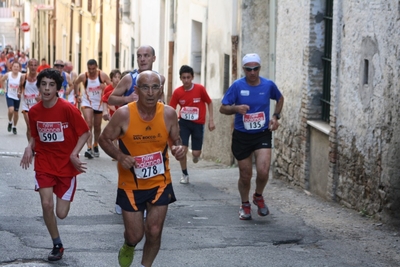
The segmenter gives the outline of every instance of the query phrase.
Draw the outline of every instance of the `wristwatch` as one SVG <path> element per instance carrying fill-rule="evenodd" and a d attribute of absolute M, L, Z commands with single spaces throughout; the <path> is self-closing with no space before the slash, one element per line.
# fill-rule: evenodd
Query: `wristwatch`
<path fill-rule="evenodd" d="M 280 118 L 280 114 L 278 113 L 274 113 L 273 116 L 275 116 L 278 121 Z"/>

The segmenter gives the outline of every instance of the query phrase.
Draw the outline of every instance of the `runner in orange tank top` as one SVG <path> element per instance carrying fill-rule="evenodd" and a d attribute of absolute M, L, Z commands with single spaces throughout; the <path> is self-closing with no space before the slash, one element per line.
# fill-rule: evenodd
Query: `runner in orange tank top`
<path fill-rule="evenodd" d="M 118 258 L 120 266 L 130 266 L 133 260 L 134 249 L 144 236 L 146 237 L 141 264 L 145 266 L 151 266 L 159 250 L 163 226 L 169 204 L 176 201 L 172 186 L 169 165 L 168 146 L 177 160 L 181 160 L 185 153 L 179 133 L 179 127 L 176 113 L 174 109 L 157 101 L 163 93 L 160 75 L 152 71 L 143 71 L 137 77 L 135 89 L 139 96 L 138 101 L 131 103 L 120 108 L 116 111 L 100 136 L 99 143 L 102 148 L 109 156 L 118 160 L 118 170 L 119 174 L 117 204 L 121 206 L 123 219 L 125 227 L 125 241 L 119 252 Z M 114 146 L 112 141 L 119 137 L 119 149 Z M 144 222 L 143 213 L 146 208 L 147 216 Z"/>

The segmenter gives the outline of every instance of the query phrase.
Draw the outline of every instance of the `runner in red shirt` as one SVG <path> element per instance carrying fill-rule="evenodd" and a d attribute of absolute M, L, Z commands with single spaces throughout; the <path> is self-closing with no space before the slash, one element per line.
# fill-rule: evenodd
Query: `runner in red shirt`
<path fill-rule="evenodd" d="M 44 221 L 46 225 L 53 242 L 53 248 L 47 258 L 51 261 L 61 260 L 64 250 L 59 233 L 54 208 L 55 205 L 57 217 L 64 219 L 68 214 L 70 208 L 70 204 L 73 200 L 76 189 L 76 176 L 86 170 L 86 163 L 79 160 L 79 153 L 89 137 L 90 133 L 87 125 L 78 109 L 65 100 L 58 97 L 58 92 L 61 88 L 63 79 L 59 71 L 52 69 L 45 69 L 37 75 L 37 86 L 42 97 L 42 101 L 33 106 L 29 111 L 29 120 L 31 132 L 31 137 L 23 155 L 20 165 L 25 169 L 29 168 L 33 158 L 33 153 L 35 153 L 35 158 L 34 167 L 36 184 L 35 189 L 40 195 Z M 54 206 L 53 200 L 53 192 L 58 197 Z"/>
<path fill-rule="evenodd" d="M 208 129 L 212 132 L 215 128 L 213 117 L 213 107 L 212 102 L 204 86 L 192 83 L 194 76 L 193 68 L 184 64 L 180 69 L 179 74 L 183 85 L 175 89 L 172 95 L 169 105 L 175 109 L 179 103 L 180 108 L 179 113 L 179 118 L 180 134 L 185 151 L 186 151 L 185 156 L 180 162 L 182 171 L 181 184 L 185 184 L 189 183 L 189 176 L 187 170 L 187 159 L 186 155 L 189 143 L 189 138 L 191 135 L 191 144 L 193 160 L 194 163 L 198 163 L 201 152 L 203 142 L 204 130 L 204 125 L 206 121 L 206 104 L 209 112 Z"/>
<path fill-rule="evenodd" d="M 108 99 L 111 94 L 121 79 L 121 72 L 117 69 L 115 69 L 110 72 L 110 78 L 112 83 L 106 86 L 103 92 L 102 100 L 103 104 L 103 119 L 107 121 L 109 121 L 111 117 L 118 107 L 118 106 L 109 105 L 108 103 Z"/>
<path fill-rule="evenodd" d="M 38 73 L 45 69 L 50 68 L 50 65 L 48 65 L 45 58 L 42 58 L 41 60 L 41 64 L 38 68 L 37 71 Z"/>

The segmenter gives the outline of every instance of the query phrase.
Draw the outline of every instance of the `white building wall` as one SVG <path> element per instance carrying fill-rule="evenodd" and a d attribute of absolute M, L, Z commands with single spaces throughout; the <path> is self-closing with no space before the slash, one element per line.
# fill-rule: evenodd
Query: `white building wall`
<path fill-rule="evenodd" d="M 135 44 L 136 48 L 137 48 L 143 45 L 148 45 L 152 46 L 155 50 L 156 56 L 156 60 L 153 65 L 153 70 L 158 71 L 162 63 L 159 59 L 162 52 L 161 42 L 163 34 L 164 28 L 160 26 L 165 24 L 161 16 L 162 5 L 160 0 L 138 0 L 133 3 L 135 11 L 134 12 L 134 21 L 136 26 L 135 35 Z M 166 74 L 162 73 L 164 76 Z"/>

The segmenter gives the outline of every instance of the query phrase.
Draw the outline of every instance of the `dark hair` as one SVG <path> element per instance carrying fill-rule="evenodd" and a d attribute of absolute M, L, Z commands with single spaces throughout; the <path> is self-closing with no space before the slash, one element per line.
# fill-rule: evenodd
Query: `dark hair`
<path fill-rule="evenodd" d="M 39 89 L 40 85 L 40 84 L 43 78 L 48 78 L 53 80 L 56 82 L 57 90 L 58 91 L 60 90 L 64 79 L 60 72 L 58 70 L 51 68 L 47 68 L 49 69 L 45 69 L 40 72 L 39 73 L 37 77 L 37 81 L 36 85 Z"/>
<path fill-rule="evenodd" d="M 97 67 L 97 61 L 95 59 L 91 59 L 87 61 L 87 65 L 96 65 Z"/>
<path fill-rule="evenodd" d="M 122 78 L 126 75 L 131 73 L 131 71 L 127 70 L 121 73 L 121 78 Z"/>
<path fill-rule="evenodd" d="M 153 56 L 155 56 L 155 50 L 152 46 L 148 46 L 151 48 Z"/>
<path fill-rule="evenodd" d="M 187 65 L 182 65 L 179 72 L 180 77 L 183 73 L 190 73 L 193 77 L 194 75 L 194 73 L 193 68 Z"/>
<path fill-rule="evenodd" d="M 113 69 L 110 73 L 109 77 L 110 75 L 110 79 L 112 79 L 116 74 L 120 74 L 121 76 L 121 74 L 120 70 L 116 69 Z"/>

